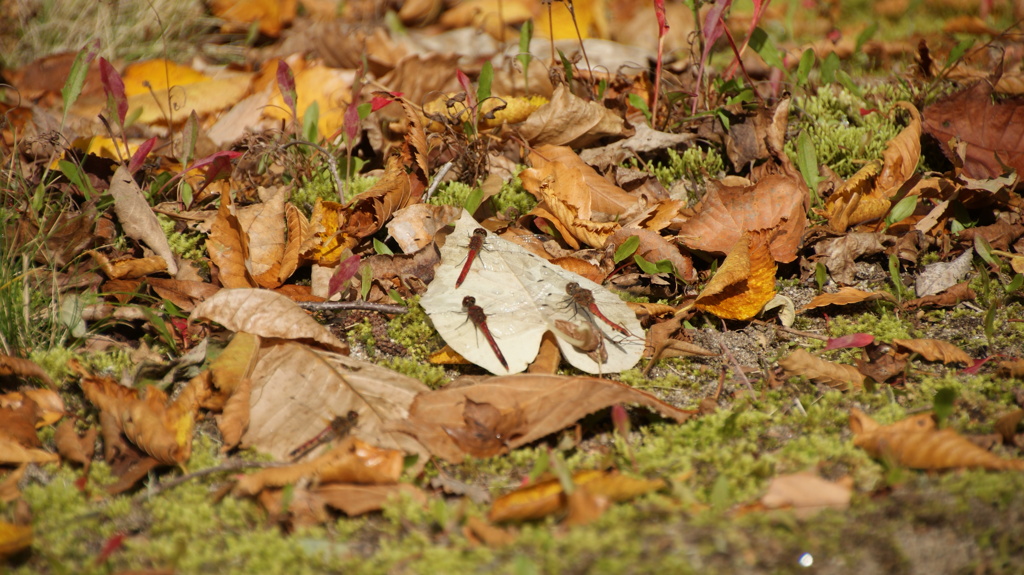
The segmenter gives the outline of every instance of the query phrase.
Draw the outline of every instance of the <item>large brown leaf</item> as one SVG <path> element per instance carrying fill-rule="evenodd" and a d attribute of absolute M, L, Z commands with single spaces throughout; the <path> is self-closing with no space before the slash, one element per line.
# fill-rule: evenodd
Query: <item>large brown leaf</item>
<path fill-rule="evenodd" d="M 559 85 L 555 90 L 549 102 L 538 109 L 521 125 L 520 132 L 525 139 L 534 145 L 548 144 L 568 146 L 578 148 L 603 137 L 624 135 L 625 125 L 623 119 L 607 108 L 593 101 L 586 101 L 576 96 L 564 85 Z"/>
<path fill-rule="evenodd" d="M 717 254 L 724 254 L 730 251 L 744 232 L 755 230 L 773 230 L 769 246 L 772 255 L 776 261 L 785 263 L 794 260 L 806 225 L 806 216 L 804 204 L 808 191 L 802 180 L 781 175 L 772 175 L 764 178 L 752 186 L 716 186 L 710 189 L 697 208 L 699 214 L 680 225 L 679 240 L 689 248 Z"/>
<path fill-rule="evenodd" d="M 971 178 L 981 179 L 998 177 L 1006 171 L 1003 165 L 1024 174 L 1024 108 L 1020 99 L 992 102 L 992 83 L 985 79 L 961 91 L 942 98 L 924 109 L 924 131 L 938 140 L 947 156 L 953 158 L 954 152 L 947 146 L 954 137 L 967 144 L 964 162 L 964 173 Z"/>
<path fill-rule="evenodd" d="M 831 362 L 813 355 L 803 349 L 797 349 L 785 357 L 778 360 L 778 364 L 783 368 L 787 377 L 798 376 L 806 377 L 815 383 L 820 383 L 844 391 L 850 389 L 860 389 L 863 385 L 864 376 L 853 366 Z"/>
<path fill-rule="evenodd" d="M 691 416 L 690 412 L 673 407 L 648 394 L 618 382 L 586 377 L 566 377 L 543 375 L 513 375 L 509 376 L 478 378 L 464 378 L 443 389 L 421 393 L 413 402 L 408 419 L 394 422 L 392 427 L 413 436 L 436 456 L 454 463 L 461 462 L 467 453 L 455 438 L 474 434 L 483 442 L 482 434 L 490 433 L 489 447 L 499 444 L 511 450 L 565 428 L 589 413 L 620 403 L 643 405 L 681 423 Z M 489 419 L 471 427 L 467 423 L 465 411 L 470 401 L 478 405 L 488 405 Z M 515 432 L 513 436 L 502 436 L 509 431 Z"/>

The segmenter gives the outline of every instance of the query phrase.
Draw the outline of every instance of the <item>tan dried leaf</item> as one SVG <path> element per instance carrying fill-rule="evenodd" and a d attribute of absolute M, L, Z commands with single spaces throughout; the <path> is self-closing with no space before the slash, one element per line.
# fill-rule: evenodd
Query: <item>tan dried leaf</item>
<path fill-rule="evenodd" d="M 348 345 L 340 340 L 287 297 L 272 292 L 252 289 L 224 289 L 198 305 L 190 316 L 189 321 L 213 321 L 232 331 L 245 332 L 267 338 L 307 341 L 314 341 L 329 349 L 342 353 L 348 353 Z"/>
<path fill-rule="evenodd" d="M 221 285 L 228 288 L 248 288 L 256 286 L 256 282 L 251 276 L 246 265 L 248 257 L 248 244 L 247 237 L 236 214 L 236 208 L 229 193 L 222 195 L 220 207 L 214 220 L 207 240 L 207 248 L 210 254 L 210 258 L 217 267 Z"/>
<path fill-rule="evenodd" d="M 967 353 L 955 345 L 945 341 L 933 339 L 895 339 L 891 342 L 897 347 L 919 354 L 929 361 L 940 361 L 945 364 L 952 363 L 972 364 L 973 360 Z"/>
<path fill-rule="evenodd" d="M 896 303 L 896 299 L 891 293 L 878 291 L 872 291 L 870 292 L 850 287 L 841 287 L 837 293 L 823 293 L 816 296 L 809 302 L 800 308 L 799 312 L 802 312 L 830 305 L 841 306 L 873 301 L 882 299 Z"/>
<path fill-rule="evenodd" d="M 222 414 L 217 421 L 218 428 L 224 441 L 220 451 L 225 452 L 232 450 L 238 445 L 249 426 L 250 414 L 251 379 L 245 378 L 238 383 L 224 405 Z"/>
<path fill-rule="evenodd" d="M 520 132 L 523 138 L 535 146 L 544 144 L 563 145 L 575 148 L 585 147 L 589 143 L 607 136 L 619 136 L 624 134 L 625 128 L 624 120 L 612 111 L 596 102 L 584 100 L 576 96 L 564 85 L 559 84 L 555 89 L 550 101 L 538 109 L 521 125 Z"/>
<path fill-rule="evenodd" d="M 0 353 L 0 376 L 9 377 L 34 377 L 39 379 L 49 387 L 55 387 L 54 383 L 43 369 L 32 360 L 13 357 Z"/>
<path fill-rule="evenodd" d="M 127 165 L 121 165 L 110 180 L 109 193 L 114 198 L 114 209 L 126 235 L 132 238 L 143 242 L 166 262 L 168 273 L 173 277 L 178 269 L 167 239 L 154 213 L 150 207 L 143 192 L 128 170 Z"/>
<path fill-rule="evenodd" d="M 785 357 L 778 360 L 778 364 L 783 368 L 787 377 L 798 376 L 806 377 L 815 383 L 824 384 L 839 390 L 859 389 L 863 387 L 864 376 L 853 366 L 831 362 L 815 356 L 803 349 L 797 349 Z"/>
<path fill-rule="evenodd" d="M 461 378 L 464 385 L 448 387 L 419 394 L 411 406 L 408 420 L 392 421 L 391 428 L 413 436 L 436 456 L 454 463 L 461 462 L 466 454 L 452 438 L 452 431 L 468 429 L 462 415 L 467 401 L 490 405 L 505 418 L 517 413 L 522 414 L 523 422 L 512 427 L 521 434 L 502 440 L 510 450 L 565 428 L 590 413 L 617 403 L 643 405 L 681 423 L 691 416 L 690 412 L 673 407 L 648 394 L 614 381 L 592 378 L 522 374 L 481 379 Z"/>
<path fill-rule="evenodd" d="M 792 508 L 797 517 L 805 518 L 829 508 L 843 510 L 848 509 L 852 493 L 851 486 L 825 480 L 814 473 L 806 471 L 792 474 L 774 477 L 761 501 L 764 506 L 769 509 Z"/>
<path fill-rule="evenodd" d="M 994 470 L 1024 470 L 1024 460 L 1014 460 L 1004 459 L 980 447 L 951 429 L 936 429 L 931 414 L 921 414 L 883 427 L 860 410 L 852 409 L 850 419 L 851 428 L 854 433 L 854 445 L 862 448 L 874 457 L 886 459 L 897 465 L 918 469 L 979 468 Z"/>
<path fill-rule="evenodd" d="M 80 438 L 75 431 L 75 424 L 70 420 L 65 420 L 56 428 L 54 439 L 58 453 L 63 459 L 77 463 L 87 468 L 90 464 L 93 454 L 93 444 L 98 433 L 98 428 L 92 427 L 84 438 Z"/>

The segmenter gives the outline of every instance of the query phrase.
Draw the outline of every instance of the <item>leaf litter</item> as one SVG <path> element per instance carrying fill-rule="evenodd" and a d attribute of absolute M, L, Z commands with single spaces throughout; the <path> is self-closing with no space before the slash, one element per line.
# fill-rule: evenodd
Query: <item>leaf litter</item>
<path fill-rule="evenodd" d="M 776 74 L 746 95 L 706 91 L 661 62 L 661 43 L 682 32 L 660 20 L 656 82 L 619 69 L 586 38 L 587 51 L 561 53 L 565 67 L 539 65 L 540 55 L 516 54 L 522 75 L 504 65 L 494 42 L 494 60 L 454 50 L 444 57 L 382 30 L 363 34 L 311 33 L 325 60 L 307 59 L 301 53 L 225 68 L 156 61 L 74 68 L 40 89 L 27 79 L 47 80 L 32 67 L 9 71 L 33 106 L 5 105 L 4 144 L 32 185 L 69 198 L 67 213 L 32 213 L 39 200 L 6 202 L 20 212 L 4 235 L 25 243 L 34 233 L 48 233 L 24 278 L 34 287 L 51 285 L 69 326 L 79 300 L 98 292 L 109 301 L 89 307 L 76 320 L 113 333 L 127 332 L 95 322 L 118 318 L 159 338 L 174 353 L 234 333 L 221 355 L 184 377 L 173 367 L 158 386 L 141 374 L 133 387 L 76 364 L 88 416 L 78 423 L 65 414 L 59 396 L 12 394 L 0 406 L 0 465 L 13 468 L 0 482 L 3 500 L 17 500 L 26 462 L 56 461 L 36 429 L 58 424 L 53 446 L 65 461 L 87 468 L 100 458 L 111 467 L 111 493 L 136 489 L 145 478 L 184 473 L 193 453 L 193 437 L 212 414 L 222 440 L 221 450 L 255 449 L 283 463 L 323 430 L 336 432 L 300 460 L 247 475 L 232 482 L 234 496 L 255 498 L 271 520 L 290 528 L 332 519 L 328 508 L 350 514 L 378 511 L 392 495 L 422 503 L 430 494 L 413 485 L 434 462 L 497 458 L 526 446 L 559 443 L 548 466 L 553 476 L 531 474 L 532 482 L 497 499 L 490 521 L 526 521 L 554 514 L 579 527 L 599 519 L 611 503 L 656 490 L 685 499 L 705 489 L 687 478 L 668 480 L 666 471 L 637 470 L 633 449 L 658 443 L 617 430 L 623 439 L 594 469 L 567 470 L 561 450 L 590 451 L 578 441 L 597 413 L 620 403 L 645 406 L 690 431 L 699 393 L 635 379 L 631 369 L 647 357 L 642 377 L 695 369 L 697 382 L 728 361 L 731 377 L 722 368 L 714 401 L 701 402 L 700 414 L 715 415 L 723 387 L 725 408 L 759 413 L 771 393 L 832 405 L 827 389 L 884 411 L 878 388 L 902 410 L 933 401 L 936 416 L 925 413 L 885 427 L 854 410 L 853 444 L 887 465 L 922 469 L 1020 470 L 1020 460 L 997 455 L 1015 452 L 1019 409 L 993 423 L 1002 445 L 973 441 L 944 425 L 996 411 L 979 405 L 976 389 L 934 389 L 935 369 L 952 377 L 985 370 L 985 378 L 1021 378 L 1012 311 L 1018 309 L 1024 248 L 1015 174 L 1005 172 L 1019 163 L 1017 101 L 991 96 L 1012 88 L 1015 75 L 968 69 L 984 56 L 970 55 L 947 77 L 987 79 L 938 99 L 924 90 L 886 98 L 855 90 L 862 118 L 883 112 L 899 121 L 877 156 L 851 160 L 861 168 L 844 179 L 811 155 L 830 144 L 800 150 L 799 172 L 782 148 L 811 131 L 788 125 L 790 98 L 774 92 L 783 76 L 793 86 L 830 88 L 827 53 L 811 54 L 812 75 L 788 69 L 768 43 L 753 50 L 759 19 L 777 16 L 757 1 L 750 22 L 734 22 L 725 1 L 703 15 L 701 74 L 714 75 L 709 58 L 719 35 L 744 34 L 744 58 L 725 73 Z M 348 353 L 366 351 L 402 356 L 383 325 L 391 311 L 358 312 L 371 321 L 375 345 L 352 345 L 316 319 L 328 319 L 327 307 L 309 315 L 293 302 L 392 305 L 417 296 L 443 340 L 477 367 L 500 376 L 457 380 L 440 389 Z M 821 470 L 758 476 L 766 492 L 750 496 L 736 514 L 786 507 L 802 515 L 826 507 L 851 510 L 849 479 Z M 338 166 L 340 156 L 291 155 L 300 136 L 377 164 L 382 178 L 357 195 L 333 173 L 333 189 L 305 205 L 287 200 Z M 649 177 L 639 186 L 615 165 L 630 158 L 653 167 L 667 151 L 723 151 L 733 163 L 727 176 L 687 168 L 685 185 Z M 487 190 L 471 213 L 424 204 L 429 178 L 450 158 L 459 181 Z M 303 20 L 287 7 L 280 12 L 230 12 L 222 2 L 211 6 L 228 30 L 259 30 L 269 39 Z M 44 133 L 53 101 L 64 99 L 72 120 L 58 178 L 43 183 L 38 170 L 53 163 L 53 146 L 16 132 Z M 547 262 L 487 232 L 477 261 L 466 261 L 467 244 L 476 228 L 527 237 L 538 230 L 554 236 L 560 257 Z M 0 362 L 6 381 L 53 384 L 43 369 L 13 354 Z M 526 192 L 540 202 L 524 209 L 500 207 L 497 189 L 517 170 Z M 202 237 L 209 256 L 187 257 L 169 239 L 163 217 Z M 504 40 L 516 35 L 497 21 L 446 9 L 438 25 L 492 28 Z M 466 518 L 463 532 L 494 545 L 509 544 L 515 532 Z M 31 530 L 1 522 L 0 555 L 31 545 Z M 584 34 L 613 35 L 598 8 L 577 6 Z M 800 304 L 799 319 L 779 317 L 780 326 L 753 320 L 778 301 Z M 409 3 L 397 15 L 414 29 L 442 9 Z M 715 507 L 728 500 L 729 483 L 698 473 Z M 862 46 L 881 60 L 902 52 L 870 39 Z M 944 309 L 988 311 L 982 321 L 959 320 Z M 510 23 L 537 16 L 518 2 L 508 6 Z M 918 47 L 920 75 L 933 75 L 925 39 Z M 562 360 L 600 378 L 556 375 Z M 935 165 L 922 146 L 935 143 L 949 165 Z M 659 98 L 665 73 L 682 99 Z M 439 253 L 433 238 L 449 222 L 456 222 Z M 628 305 L 604 286 L 650 301 Z M 829 53 L 848 59 L 854 48 L 833 42 Z M 911 327 L 906 333 L 880 327 L 892 317 Z M 64 84 L 65 78 L 97 77 L 92 86 Z M 893 487 L 854 486 L 876 498 Z M 110 111 L 106 137 L 92 120 Z M 111 345 L 80 329 L 85 345 Z M 476 62 L 454 71 L 459 53 Z M 370 95 L 360 88 L 369 82 L 387 89 Z M 93 437 L 102 436 L 102 456 L 93 455 Z M 495 337 L 494 347 L 479 329 L 486 324 Z M 362 66 L 345 53 L 368 53 Z M 226 124 L 253 126 L 248 136 Z M 723 342 L 751 341 L 750 351 Z M 126 118 L 132 118 L 132 138 L 124 137 Z"/>

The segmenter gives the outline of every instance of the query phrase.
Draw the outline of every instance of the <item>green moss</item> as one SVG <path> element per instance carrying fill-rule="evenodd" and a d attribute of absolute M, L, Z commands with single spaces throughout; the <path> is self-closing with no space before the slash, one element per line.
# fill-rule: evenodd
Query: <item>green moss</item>
<path fill-rule="evenodd" d="M 209 235 L 195 231 L 175 232 L 175 222 L 168 216 L 161 214 L 157 214 L 157 218 L 164 233 L 167 237 L 172 252 L 184 259 L 195 261 L 202 261 L 207 257 L 206 242 Z"/>
<path fill-rule="evenodd" d="M 813 95 L 795 97 L 793 105 L 793 116 L 790 122 L 790 130 L 802 131 L 808 134 L 814 146 L 819 164 L 827 165 L 841 177 L 846 178 L 852 175 L 866 163 L 880 158 L 889 141 L 903 128 L 893 120 L 893 102 L 882 99 L 868 103 L 862 101 L 842 88 L 831 86 L 823 86 Z M 796 163 L 796 137 L 786 139 L 785 150 L 792 161 Z M 860 111 L 867 103 L 881 110 L 861 116 Z"/>
<path fill-rule="evenodd" d="M 656 176 L 662 185 L 669 189 L 675 183 L 682 180 L 703 184 L 707 178 L 715 179 L 724 175 L 725 164 L 721 154 L 714 148 L 705 149 L 697 146 L 686 148 L 681 154 L 669 147 L 666 151 L 668 157 L 665 162 L 657 162 L 648 166 L 652 174 Z"/>
<path fill-rule="evenodd" d="M 408 313 L 398 315 L 389 322 L 387 330 L 388 336 L 407 350 L 411 358 L 424 359 L 439 348 L 442 344 L 426 313 L 418 303 L 418 298 L 411 298 L 408 302 Z"/>
<path fill-rule="evenodd" d="M 296 184 L 289 201 L 309 216 L 317 200 L 335 202 L 340 201 L 338 192 L 332 174 L 325 168 L 319 171 L 311 178 L 301 178 Z M 375 184 L 379 178 L 371 177 L 355 176 L 344 193 L 344 200 L 349 201 Z"/>
<path fill-rule="evenodd" d="M 381 365 L 387 368 L 419 380 L 431 388 L 438 388 L 448 381 L 444 368 L 440 366 L 427 364 L 421 359 L 417 359 L 409 357 L 396 357 L 383 360 Z"/>
<path fill-rule="evenodd" d="M 880 305 L 878 313 L 866 313 L 850 318 L 843 316 L 836 317 L 830 324 L 830 337 L 839 337 L 855 333 L 868 333 L 883 341 L 891 341 L 895 339 L 907 339 L 915 337 L 908 324 L 896 316 L 892 310 Z"/>
<path fill-rule="evenodd" d="M 518 174 L 526 167 L 518 164 L 514 171 L 515 174 L 511 180 L 503 183 L 500 192 L 491 199 L 496 212 L 506 214 L 511 210 L 518 214 L 525 214 L 529 212 L 537 205 L 538 201 L 533 195 L 526 191 Z"/>
<path fill-rule="evenodd" d="M 448 205 L 460 207 L 464 207 L 470 195 L 476 188 L 458 181 L 449 181 L 441 184 L 434 195 L 430 198 L 429 203 L 433 205 Z"/>

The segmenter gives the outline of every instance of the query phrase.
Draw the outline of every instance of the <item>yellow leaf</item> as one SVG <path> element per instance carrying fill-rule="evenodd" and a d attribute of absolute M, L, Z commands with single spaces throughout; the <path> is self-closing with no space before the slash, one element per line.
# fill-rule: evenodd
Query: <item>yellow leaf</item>
<path fill-rule="evenodd" d="M 745 233 L 730 252 L 716 274 L 697 298 L 694 305 L 698 309 L 725 319 L 746 320 L 756 315 L 775 294 L 775 277 L 777 265 L 769 249 L 767 240 L 768 230 Z"/>

